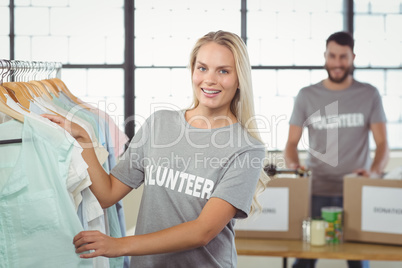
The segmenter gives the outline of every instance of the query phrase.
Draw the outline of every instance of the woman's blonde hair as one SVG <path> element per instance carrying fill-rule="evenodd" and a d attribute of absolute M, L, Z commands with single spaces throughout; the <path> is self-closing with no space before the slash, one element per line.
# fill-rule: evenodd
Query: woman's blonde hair
<path fill-rule="evenodd" d="M 233 54 L 235 62 L 235 66 L 238 78 L 239 87 L 234 97 L 231 102 L 230 108 L 232 113 L 236 116 L 237 120 L 250 135 L 259 141 L 264 144 L 260 136 L 255 118 L 252 83 L 251 74 L 251 67 L 246 46 L 242 39 L 237 35 L 233 33 L 224 31 L 217 31 L 215 32 L 210 32 L 199 39 L 196 43 L 190 55 L 190 64 L 191 76 L 192 78 L 195 67 L 196 58 L 200 48 L 205 44 L 212 42 L 222 45 L 228 48 Z M 257 199 L 257 196 L 264 191 L 269 180 L 268 176 L 262 168 L 252 204 L 250 214 L 254 212 L 257 208 L 262 209 Z M 193 102 L 191 107 L 196 108 L 199 104 L 199 102 L 193 90 Z"/>

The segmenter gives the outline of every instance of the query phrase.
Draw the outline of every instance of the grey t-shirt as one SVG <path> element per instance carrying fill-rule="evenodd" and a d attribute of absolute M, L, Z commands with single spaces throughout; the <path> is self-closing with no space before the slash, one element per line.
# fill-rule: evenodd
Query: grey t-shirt
<path fill-rule="evenodd" d="M 136 234 L 144 234 L 154 232 L 196 219 L 206 203 L 212 197 L 221 198 L 236 207 L 238 211 L 235 218 L 246 218 L 251 206 L 252 199 L 263 164 L 263 159 L 265 154 L 263 145 L 252 137 L 237 123 L 222 128 L 212 129 L 198 129 L 191 126 L 186 122 L 183 111 L 169 111 L 165 110 L 154 113 L 145 123 L 134 137 L 129 147 L 116 167 L 110 173 L 131 188 L 137 188 L 144 182 L 144 189 L 136 227 Z M 131 261 L 131 267 L 236 267 L 237 258 L 234 240 L 234 218 L 207 246 L 181 252 L 143 256 L 132 256 Z"/>
<path fill-rule="evenodd" d="M 301 89 L 295 101 L 294 109 L 290 120 L 290 124 L 308 128 L 309 147 L 303 142 L 303 136 L 301 142 L 309 152 L 306 165 L 312 170 L 312 191 L 313 195 L 330 196 L 342 196 L 343 188 L 343 176 L 359 168 L 369 169 L 371 164 L 369 145 L 369 138 L 370 124 L 386 121 L 383 105 L 378 90 L 371 85 L 354 80 L 351 86 L 345 90 L 337 91 L 326 89 L 321 82 Z"/>

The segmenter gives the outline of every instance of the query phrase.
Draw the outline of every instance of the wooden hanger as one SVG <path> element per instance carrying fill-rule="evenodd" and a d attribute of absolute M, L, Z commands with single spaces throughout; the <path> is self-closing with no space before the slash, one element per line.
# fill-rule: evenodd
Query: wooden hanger
<path fill-rule="evenodd" d="M 8 96 L 8 91 L 2 86 L 0 86 L 0 92 L 1 90 L 0 99 L 0 112 L 1 112 L 21 122 L 24 122 L 24 116 L 20 113 L 16 111 L 11 108 L 6 104 L 7 100 L 7 99 L 4 94 L 7 94 Z"/>
<path fill-rule="evenodd" d="M 21 122 L 24 122 L 24 115 L 17 111 L 16 111 L 7 105 L 7 97 L 11 98 L 20 105 L 21 109 L 25 110 L 25 111 L 29 112 L 30 111 L 24 107 L 30 107 L 29 106 L 29 101 L 24 94 L 22 89 L 19 84 L 8 83 L 11 87 L 11 88 L 7 88 L 3 86 L 3 82 L 4 78 L 11 74 L 11 68 L 12 66 L 11 61 L 1 60 L 1 64 L 2 70 L 6 70 L 5 72 L 1 71 L 0 90 L 0 112 L 4 113 Z M 19 101 L 15 94 L 15 91 L 11 89 L 12 88 L 17 89 L 19 97 L 23 103 L 28 106 L 23 106 Z"/>
<path fill-rule="evenodd" d="M 30 84 L 26 82 L 14 82 L 12 83 L 17 84 L 24 95 L 28 100 L 28 101 L 33 102 L 35 97 L 39 97 L 40 95 L 39 91 L 35 87 Z"/>
<path fill-rule="evenodd" d="M 61 90 L 52 79 L 46 79 L 46 81 L 50 83 L 59 93 Z"/>
<path fill-rule="evenodd" d="M 77 98 L 73 95 L 65 84 L 61 79 L 57 78 L 52 78 L 48 80 L 52 82 L 58 89 L 69 97 L 75 102 Z"/>
<path fill-rule="evenodd" d="M 47 73 L 46 78 L 41 78 L 43 79 L 39 81 L 44 84 L 48 90 L 50 92 L 58 98 L 60 96 L 59 91 L 60 93 L 60 89 L 55 84 L 50 82 L 49 78 L 53 72 L 57 70 L 58 66 L 60 68 L 62 67 L 61 63 L 57 63 L 53 62 L 54 63 L 41 63 L 40 65 L 40 69 L 46 73 Z"/>
<path fill-rule="evenodd" d="M 18 83 L 12 82 L 6 82 L 2 84 L 4 85 L 3 86 L 7 91 L 9 96 L 13 98 L 13 100 L 20 104 L 20 105 L 28 111 L 29 111 L 30 103 L 30 98 L 28 95 L 27 96 L 25 91 Z"/>
<path fill-rule="evenodd" d="M 28 93 L 33 97 L 37 97 L 41 96 L 41 93 L 36 86 L 34 86 L 31 84 L 27 82 L 18 82 L 21 84 L 25 87 Z"/>
<path fill-rule="evenodd" d="M 29 84 L 31 88 L 35 89 L 35 90 L 39 93 L 35 96 L 44 98 L 45 95 L 47 99 L 51 101 L 53 97 L 49 93 L 44 85 L 38 81 L 31 81 L 27 84 Z M 35 103 L 39 104 L 42 110 L 46 112 L 50 112 L 54 114 L 59 115 L 58 113 L 47 107 L 38 103 L 36 99 L 31 100 Z M 47 110 L 44 110 L 45 109 Z"/>
<path fill-rule="evenodd" d="M 48 80 L 51 81 L 53 83 L 58 87 L 60 91 L 67 95 L 73 102 L 85 109 L 90 110 L 91 110 L 91 107 L 87 106 L 84 102 L 81 101 L 73 94 L 71 92 L 62 80 L 58 78 L 53 78 Z"/>
<path fill-rule="evenodd" d="M 69 90 L 68 89 L 67 87 L 61 79 L 57 78 L 50 78 L 52 79 L 47 79 L 50 81 L 59 88 L 59 90 L 64 92 Z"/>
<path fill-rule="evenodd" d="M 0 112 L 1 112 L 21 122 L 24 122 L 24 116 L 20 113 L 12 109 L 1 100 L 0 103 Z"/>
<path fill-rule="evenodd" d="M 50 100 L 54 99 L 53 98 L 51 94 L 49 92 L 47 88 L 42 82 L 33 80 L 28 82 L 31 83 L 29 84 L 35 85 L 40 92 L 40 96 L 46 95 L 45 96 Z"/>
<path fill-rule="evenodd" d="M 46 80 L 40 80 L 40 82 L 41 82 L 45 85 L 49 92 L 53 93 L 56 97 L 59 97 L 60 96 L 58 88 L 53 85 L 50 83 L 45 79 Z"/>
<path fill-rule="evenodd" d="M 45 86 L 39 81 L 31 81 L 28 83 L 31 83 L 31 86 L 36 87 L 42 94 L 41 94 L 37 97 L 41 97 L 45 96 L 50 100 L 54 99 L 53 98 L 49 92 L 47 90 L 46 86 Z M 52 114 L 60 115 L 60 114 L 45 106 L 40 104 L 40 106 L 42 110 L 45 109 L 49 112 L 54 113 Z M 34 102 L 38 103 L 37 102 L 34 98 L 33 102 Z"/>
<path fill-rule="evenodd" d="M 8 93 L 6 89 L 4 87 L 0 86 L 0 98 L 5 104 L 7 101 L 7 99 L 5 95 L 8 95 Z"/>

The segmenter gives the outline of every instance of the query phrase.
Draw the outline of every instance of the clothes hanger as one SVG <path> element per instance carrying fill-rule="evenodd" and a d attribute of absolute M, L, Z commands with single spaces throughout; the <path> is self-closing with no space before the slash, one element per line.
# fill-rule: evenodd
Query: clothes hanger
<path fill-rule="evenodd" d="M 5 95 L 8 95 L 7 90 L 2 86 L 0 86 L 0 98 L 5 104 L 7 101 L 7 99 Z"/>
<path fill-rule="evenodd" d="M 8 93 L 7 89 L 2 86 L 4 77 L 6 77 L 6 76 L 10 70 L 10 69 L 6 64 L 5 60 L 0 60 L 1 68 L 1 72 L 0 89 L 0 98 L 3 103 L 6 103 L 7 101 L 7 97 L 5 96 L 9 94 Z M 4 72 L 2 71 L 6 69 L 6 65 L 8 67 L 6 71 Z M 4 62 L 4 66 L 3 64 Z"/>
<path fill-rule="evenodd" d="M 58 98 L 59 98 L 60 94 L 59 93 L 60 91 L 58 87 L 48 81 L 48 78 L 40 80 L 40 81 L 47 89 L 50 92 Z M 48 74 L 45 76 L 49 77 L 50 73 L 51 74 L 55 68 L 56 67 L 51 67 L 55 65 L 51 63 L 42 63 L 41 68 L 42 66 L 41 70 Z"/>
<path fill-rule="evenodd" d="M 50 78 L 49 81 L 51 81 L 58 89 L 66 94 L 71 94 L 71 93 L 68 89 L 64 82 L 60 79 L 55 77 L 56 78 Z"/>
<path fill-rule="evenodd" d="M 47 98 L 50 102 L 53 98 L 47 90 L 43 84 L 42 84 L 38 81 L 31 81 L 28 83 L 34 83 L 30 85 L 36 87 L 37 87 L 40 92 L 44 94 L 41 95 L 41 93 L 38 97 L 45 99 Z M 61 115 L 60 114 L 47 107 L 40 103 L 39 103 L 34 97 L 33 102 L 40 106 L 43 111 L 51 112 L 52 113 L 57 115 Z M 43 92 L 38 88 L 41 87 L 42 87 L 44 91 Z M 47 97 L 44 97 L 45 96 Z"/>
<path fill-rule="evenodd" d="M 44 80 L 46 81 L 52 85 L 54 89 L 55 87 L 56 91 L 60 92 L 62 91 L 60 87 L 53 81 L 53 78 L 49 78 Z"/>
<path fill-rule="evenodd" d="M 41 82 L 37 80 L 37 75 L 40 71 L 40 63 L 38 62 L 32 62 L 31 65 L 32 65 L 31 72 L 34 70 L 38 70 L 35 72 L 33 72 L 32 77 L 31 79 L 31 77 L 27 80 L 29 80 L 28 84 L 33 85 L 37 90 L 40 97 L 46 96 L 49 100 L 52 100 L 53 98 L 46 86 Z"/>
<path fill-rule="evenodd" d="M 39 97 L 41 95 L 37 88 L 37 87 L 32 85 L 27 82 L 26 82 L 20 81 L 22 82 L 16 82 L 19 83 L 26 91 L 27 95 L 33 98 L 35 97 Z"/>
<path fill-rule="evenodd" d="M 0 112 L 1 112 L 21 122 L 24 122 L 24 116 L 20 113 L 11 108 L 1 99 L 0 102 Z M 1 85 L 0 87 L 2 87 Z"/>
<path fill-rule="evenodd" d="M 33 62 L 29 63 L 31 66 L 30 71 L 31 69 L 32 76 L 27 80 L 30 80 L 29 83 L 32 86 L 38 89 L 39 95 L 39 97 L 43 98 L 44 103 L 45 102 L 50 101 L 54 98 L 53 97 L 50 93 L 47 86 L 43 83 L 43 80 L 39 81 L 37 76 L 42 72 L 44 68 L 48 63 L 42 62 Z M 40 102 L 36 99 L 32 100 L 38 105 L 40 106 L 42 110 L 61 116 L 59 113 L 50 108 L 45 104 Z"/>
<path fill-rule="evenodd" d="M 55 77 L 50 78 L 52 73 L 59 68 L 63 67 L 61 63 L 56 63 L 52 65 L 53 66 L 48 65 L 48 79 L 45 80 L 47 81 L 53 85 L 59 92 L 64 92 L 66 95 L 69 91 L 67 87 L 61 79 L 57 78 L 57 75 L 55 75 Z"/>
<path fill-rule="evenodd" d="M 53 99 L 52 95 L 50 93 L 47 88 L 41 81 L 32 80 L 28 82 L 28 83 L 34 86 L 38 89 L 40 98 L 41 97 L 46 96 L 49 100 Z"/>
<path fill-rule="evenodd" d="M 37 87 L 33 86 L 27 82 L 25 82 L 29 80 L 28 76 L 30 71 L 31 73 L 34 69 L 29 62 L 26 62 L 20 61 L 21 72 L 19 80 L 21 81 L 15 83 L 19 83 L 22 89 L 25 90 L 25 94 L 29 100 L 33 101 L 34 97 L 38 97 L 41 95 L 40 92 Z"/>
<path fill-rule="evenodd" d="M 13 96 L 16 97 L 12 99 L 16 100 L 16 102 L 21 104 L 24 107 L 28 109 L 29 109 L 30 105 L 29 104 L 29 96 L 25 95 L 27 94 L 25 89 L 20 86 L 22 85 L 15 83 L 17 82 L 5 82 L 4 81 L 3 86 L 7 91 L 9 96 Z"/>
<path fill-rule="evenodd" d="M 30 99 L 33 96 L 29 96 L 26 89 L 20 84 L 16 82 L 5 82 L 1 84 L 7 91 L 9 96 L 15 101 L 24 109 L 28 111 L 29 111 L 30 103 Z M 17 79 L 19 79 L 20 66 L 18 61 L 10 61 L 10 69 L 9 73 L 10 73 L 8 77 L 14 77 Z"/>
<path fill-rule="evenodd" d="M 53 78 L 53 81 L 55 81 L 55 83 L 61 85 L 62 91 L 65 94 L 75 103 L 83 108 L 87 110 L 91 110 L 92 108 L 88 106 L 85 102 L 82 101 L 73 94 L 71 92 L 62 80 L 58 78 Z"/>
<path fill-rule="evenodd" d="M 52 77 L 54 78 L 49 78 L 44 81 L 47 81 L 55 87 L 59 92 L 63 92 L 65 94 L 72 100 L 78 104 L 79 104 L 78 99 L 75 95 L 73 95 L 64 82 L 60 79 L 56 77 Z M 48 73 L 48 77 L 50 77 L 53 72 L 58 68 L 60 68 L 62 67 L 61 63 L 55 63 L 53 64 L 48 66 L 50 72 Z"/>
<path fill-rule="evenodd" d="M 73 95 L 66 85 L 62 80 L 56 77 L 55 77 L 44 80 L 52 84 L 60 92 L 62 92 L 76 104 L 87 110 L 91 110 L 91 107 L 87 106 L 84 102 L 80 101 L 74 94 Z M 62 67 L 61 63 L 54 63 L 48 65 L 50 71 L 48 75 L 50 77 L 53 72 L 58 68 Z"/>
<path fill-rule="evenodd" d="M 52 84 L 45 80 L 41 80 L 40 82 L 44 84 L 44 85 L 47 89 L 48 91 L 52 93 L 57 97 L 61 96 L 60 95 L 58 90 L 56 89 L 55 88 Z"/>
<path fill-rule="evenodd" d="M 0 87 L 0 112 L 1 112 L 21 122 L 24 122 L 24 116 L 20 113 L 16 111 L 11 108 L 6 104 L 7 100 L 6 94 L 7 95 L 9 95 L 7 89 L 2 86 L 3 82 L 3 78 L 6 76 L 10 69 L 8 68 L 6 72 L 3 73 L 3 70 L 1 74 Z M 6 69 L 3 66 L 3 61 L 5 64 L 4 60 L 1 60 L 1 70 Z M 7 143 L 11 143 L 8 141 L 2 141 L 2 144 Z"/>
<path fill-rule="evenodd" d="M 21 64 L 20 66 L 22 71 L 21 72 L 19 76 L 16 77 L 22 82 L 17 82 L 15 83 L 20 84 L 21 88 L 25 88 L 26 90 L 25 94 L 30 102 L 40 106 L 43 111 L 49 113 L 57 114 L 57 113 L 50 109 L 44 106 L 37 102 L 36 98 L 38 97 L 42 97 L 43 95 L 47 93 L 47 98 L 52 99 L 52 97 L 43 84 L 39 82 L 35 83 L 24 82 L 29 81 L 32 76 L 37 73 L 35 70 L 35 66 L 34 62 L 20 62 Z M 44 94 L 39 87 L 40 87 L 41 85 L 44 90 Z"/>
<path fill-rule="evenodd" d="M 19 82 L 9 82 L 3 83 L 4 87 L 7 92 L 9 97 L 15 101 L 24 111 L 30 113 L 29 109 L 31 102 L 36 103 L 41 106 L 43 110 L 54 114 L 59 115 L 58 113 L 44 106 L 39 104 L 35 99 L 35 97 L 42 97 L 41 91 L 37 85 L 44 87 L 46 87 L 39 82 L 35 86 L 35 83 L 32 84 L 24 81 L 29 80 L 29 72 L 34 72 L 35 68 L 32 64 L 28 62 L 18 61 L 12 61 L 11 63 L 12 77 Z M 47 97 L 52 98 L 52 97 L 47 90 Z"/>

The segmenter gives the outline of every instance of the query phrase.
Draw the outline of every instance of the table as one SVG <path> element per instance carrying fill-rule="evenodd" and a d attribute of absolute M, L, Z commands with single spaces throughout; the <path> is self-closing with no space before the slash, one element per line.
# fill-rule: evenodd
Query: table
<path fill-rule="evenodd" d="M 299 240 L 280 240 L 268 239 L 246 238 L 236 238 L 235 241 L 238 255 L 260 256 L 283 257 L 283 268 L 287 267 L 287 257 L 318 259 L 334 259 L 357 260 L 371 260 L 394 261 L 402 261 L 402 246 L 362 243 L 357 243 L 347 242 L 336 245 L 312 246 Z"/>

